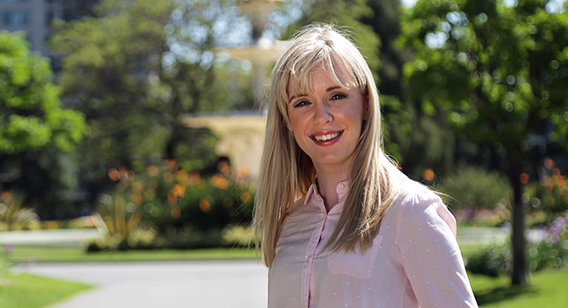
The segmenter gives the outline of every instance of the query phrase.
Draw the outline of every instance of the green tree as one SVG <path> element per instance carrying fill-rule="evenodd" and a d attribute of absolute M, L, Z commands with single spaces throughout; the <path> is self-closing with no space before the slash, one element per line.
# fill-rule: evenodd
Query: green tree
<path fill-rule="evenodd" d="M 451 131 L 446 129 L 441 119 L 443 115 L 434 115 L 421 107 L 420 102 L 408 95 L 408 90 L 403 81 L 403 65 L 412 59 L 409 49 L 401 46 L 398 41 L 401 31 L 401 17 L 404 10 L 399 0 L 368 0 L 368 5 L 372 12 L 361 20 L 371 27 L 380 39 L 381 43 L 378 50 L 379 60 L 377 85 L 381 95 L 381 101 L 385 126 L 385 146 L 388 153 L 394 156 L 401 165 L 404 172 L 414 178 L 420 178 L 426 168 L 432 168 L 438 173 L 447 173 L 452 166 L 454 149 L 450 146 L 454 137 Z"/>
<path fill-rule="evenodd" d="M 40 215 L 47 218 L 57 215 L 54 210 L 55 205 L 70 206 L 70 195 L 73 188 L 72 178 L 76 175 L 69 161 L 71 156 L 70 152 L 86 133 L 87 127 L 82 114 L 62 107 L 59 97 L 59 89 L 53 84 L 51 68 L 48 60 L 30 51 L 23 33 L 0 32 L 0 190 L 14 190 L 24 194 L 24 202 L 26 206 L 35 207 Z"/>
<path fill-rule="evenodd" d="M 565 11 L 551 12 L 546 11 L 548 0 L 518 0 L 515 5 L 505 6 L 502 1 L 478 0 L 422 0 L 417 2 L 404 21 L 404 44 L 415 51 L 414 60 L 405 67 L 405 75 L 409 84 L 409 93 L 422 102 L 423 108 L 440 113 L 447 113 L 449 122 L 456 132 L 463 135 L 476 144 L 493 150 L 501 159 L 496 166 L 508 179 L 513 189 L 512 238 L 513 259 L 511 280 L 513 284 L 526 284 L 528 270 L 526 257 L 525 222 L 526 205 L 523 201 L 523 189 L 530 171 L 528 166 L 529 136 L 544 135 L 565 146 L 568 129 L 568 100 L 564 92 L 568 79 L 568 16 Z M 551 126 L 552 134 L 543 129 Z"/>
<path fill-rule="evenodd" d="M 97 195 L 111 185 L 105 175 L 109 168 L 123 166 L 132 170 L 141 171 L 148 163 L 155 163 L 163 159 L 192 160 L 188 155 L 198 155 L 197 160 L 186 165 L 198 168 L 214 160 L 212 135 L 203 130 L 185 128 L 180 123 L 180 116 L 189 113 L 225 110 L 229 96 L 225 85 L 217 82 L 218 71 L 212 49 L 215 43 L 213 24 L 223 12 L 224 2 L 214 1 L 143 0 L 127 1 L 103 0 L 96 8 L 95 16 L 58 25 L 56 34 L 51 42 L 52 48 L 64 56 L 61 82 L 65 96 L 73 107 L 85 113 L 92 130 L 81 149 L 83 181 L 90 187 L 90 202 L 95 204 Z M 193 147 L 188 150 L 187 143 Z"/>
<path fill-rule="evenodd" d="M 380 43 L 379 37 L 374 33 L 372 28 L 363 22 L 363 18 L 368 18 L 372 16 L 372 11 L 367 4 L 367 0 L 352 0 L 348 1 L 340 0 L 310 0 L 304 2 L 303 13 L 300 19 L 290 25 L 284 35 L 284 37 L 288 37 L 301 27 L 308 25 L 315 22 L 321 22 L 333 24 L 346 29 L 348 33 L 366 58 L 370 67 L 373 72 L 377 72 L 380 63 L 378 54 Z"/>

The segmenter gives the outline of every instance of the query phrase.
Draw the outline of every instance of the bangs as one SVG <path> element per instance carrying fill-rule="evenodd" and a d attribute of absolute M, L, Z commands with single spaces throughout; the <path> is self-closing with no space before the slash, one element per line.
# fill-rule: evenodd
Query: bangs
<path fill-rule="evenodd" d="M 343 88 L 360 87 L 352 70 L 347 69 L 344 64 L 342 65 L 328 56 L 322 59 L 318 59 L 318 62 L 310 62 L 304 67 L 298 67 L 290 69 L 286 91 L 287 98 L 293 95 L 299 95 L 308 94 L 313 92 L 313 88 L 311 75 L 316 69 L 321 69 L 329 73 L 333 81 Z M 342 75 L 343 79 L 342 82 L 338 75 Z"/>
<path fill-rule="evenodd" d="M 356 87 L 365 95 L 367 86 L 362 72 L 356 72 L 352 66 L 347 63 L 342 57 L 332 55 L 328 47 L 327 50 L 323 49 L 316 53 L 311 57 L 305 57 L 301 60 L 291 64 L 288 70 L 287 82 L 283 83 L 286 87 L 282 89 L 283 102 L 287 104 L 289 99 L 292 95 L 305 95 L 313 92 L 313 88 L 311 75 L 316 69 L 321 69 L 329 73 L 332 79 L 340 86 L 346 89 Z M 339 78 L 339 74 L 343 77 L 343 81 Z"/>

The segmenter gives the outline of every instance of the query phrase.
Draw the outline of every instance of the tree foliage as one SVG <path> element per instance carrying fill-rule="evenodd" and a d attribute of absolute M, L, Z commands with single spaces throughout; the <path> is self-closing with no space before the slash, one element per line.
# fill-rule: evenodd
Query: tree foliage
<path fill-rule="evenodd" d="M 516 284 L 526 283 L 527 274 L 524 229 L 525 206 L 522 199 L 522 182 L 526 182 L 526 177 L 520 175 L 528 171 L 529 136 L 541 135 L 566 145 L 568 99 L 565 94 L 564 88 L 568 79 L 568 16 L 566 12 L 547 12 L 547 0 L 519 0 L 514 6 L 505 6 L 502 1 L 444 0 L 423 0 L 416 3 L 404 23 L 404 44 L 415 51 L 415 59 L 404 68 L 411 94 L 422 102 L 423 109 L 436 113 L 448 114 L 449 123 L 456 131 L 478 145 L 491 148 L 500 158 L 495 167 L 506 174 L 513 188 L 513 266 L 512 281 Z"/>
<path fill-rule="evenodd" d="M 182 114 L 226 110 L 230 99 L 228 83 L 218 82 L 229 70 L 218 66 L 212 49 L 215 43 L 213 25 L 222 13 L 225 5 L 224 1 L 207 1 L 147 0 L 121 1 L 103 0 L 96 9 L 95 16 L 57 25 L 57 34 L 51 40 L 51 46 L 64 56 L 61 82 L 65 97 L 74 108 L 84 112 L 92 129 L 79 154 L 84 162 L 81 166 L 83 181 L 88 184 L 92 202 L 101 191 L 111 186 L 105 175 L 109 168 L 122 166 L 134 170 L 143 170 L 144 166 L 165 159 L 173 159 L 195 168 L 202 168 L 215 161 L 213 136 L 202 129 L 191 129 L 183 127 L 179 121 Z"/>
<path fill-rule="evenodd" d="M 365 57 L 372 71 L 377 72 L 379 61 L 378 53 L 380 44 L 380 39 L 370 26 L 362 22 L 364 18 L 370 18 L 372 15 L 372 11 L 368 5 L 366 0 L 353 0 L 349 1 L 335 0 L 312 0 L 308 1 L 304 1 L 303 13 L 299 20 L 289 26 L 284 36 L 289 38 L 297 29 L 315 22 L 320 22 L 333 24 L 345 29 Z"/>
<path fill-rule="evenodd" d="M 82 113 L 61 106 L 59 88 L 53 84 L 51 68 L 47 59 L 29 51 L 27 42 L 23 33 L 12 34 L 0 31 L 0 190 L 14 191 L 22 195 L 21 202 L 27 207 L 34 207 L 42 218 L 51 218 L 67 210 L 70 206 L 72 192 L 75 187 L 74 178 L 77 173 L 64 162 L 69 161 L 75 146 L 87 132 L 87 127 Z"/>
<path fill-rule="evenodd" d="M 23 33 L 12 34 L 7 32 L 0 32 L 0 153 L 7 154 L 16 154 L 28 151 L 38 150 L 52 143 L 62 150 L 69 151 L 83 136 L 86 130 L 85 123 L 81 114 L 72 110 L 62 108 L 59 98 L 59 89 L 52 83 L 52 73 L 48 60 L 30 51 Z"/>

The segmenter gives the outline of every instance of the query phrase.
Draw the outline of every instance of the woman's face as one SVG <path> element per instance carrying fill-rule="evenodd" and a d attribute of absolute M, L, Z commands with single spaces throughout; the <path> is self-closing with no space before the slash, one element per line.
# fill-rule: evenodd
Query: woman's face
<path fill-rule="evenodd" d="M 348 173 L 351 167 L 354 151 L 360 137 L 363 120 L 367 118 L 364 114 L 365 103 L 358 87 L 349 82 L 341 72 L 336 73 L 338 78 L 343 84 L 349 85 L 345 88 L 337 83 L 327 70 L 318 68 L 311 73 L 312 93 L 291 93 L 290 83 L 288 87 L 288 103 L 287 108 L 290 121 L 289 128 L 292 132 L 298 145 L 311 159 L 317 171 L 327 167 L 327 171 Z"/>

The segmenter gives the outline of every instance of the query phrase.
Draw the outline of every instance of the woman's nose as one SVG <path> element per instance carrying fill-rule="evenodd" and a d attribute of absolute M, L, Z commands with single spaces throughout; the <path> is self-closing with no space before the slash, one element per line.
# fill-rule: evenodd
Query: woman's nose
<path fill-rule="evenodd" d="M 333 117 L 329 104 L 326 103 L 328 102 L 321 102 L 323 103 L 316 104 L 316 107 L 314 117 L 314 121 L 317 123 L 325 124 L 326 123 L 330 123 L 333 121 Z"/>

